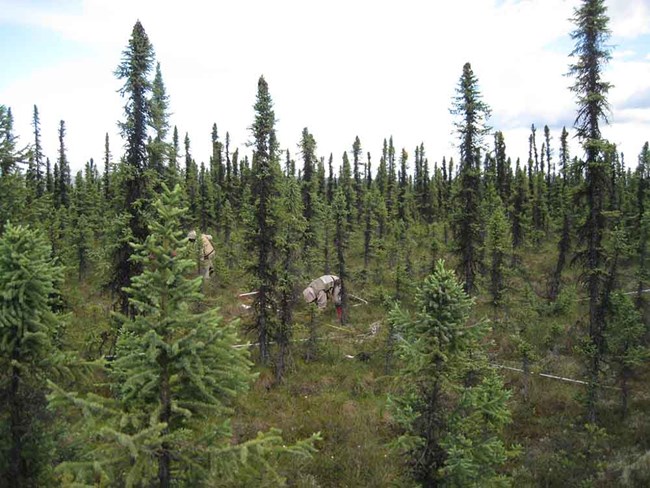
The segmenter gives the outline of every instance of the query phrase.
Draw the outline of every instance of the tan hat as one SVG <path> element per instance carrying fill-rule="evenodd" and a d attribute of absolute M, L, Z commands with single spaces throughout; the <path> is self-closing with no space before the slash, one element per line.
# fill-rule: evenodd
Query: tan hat
<path fill-rule="evenodd" d="M 196 240 L 197 236 L 197 234 L 195 230 L 192 230 L 188 233 L 187 238 L 190 240 Z"/>

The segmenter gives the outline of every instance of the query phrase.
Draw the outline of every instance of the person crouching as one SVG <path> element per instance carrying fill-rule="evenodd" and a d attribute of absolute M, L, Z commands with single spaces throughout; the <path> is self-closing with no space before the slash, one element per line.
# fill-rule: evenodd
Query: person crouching
<path fill-rule="evenodd" d="M 320 310 L 326 309 L 328 298 L 332 298 L 336 309 L 338 319 L 341 320 L 342 314 L 341 279 L 334 275 L 323 275 L 310 283 L 303 291 L 303 297 L 307 303 L 316 303 Z"/>

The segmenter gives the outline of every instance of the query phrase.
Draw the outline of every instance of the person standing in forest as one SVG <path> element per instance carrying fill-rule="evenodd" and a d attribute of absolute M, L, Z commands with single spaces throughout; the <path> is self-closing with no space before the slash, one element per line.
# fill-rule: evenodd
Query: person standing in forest
<path fill-rule="evenodd" d="M 214 246 L 212 242 L 213 238 L 212 235 L 206 234 L 200 234 L 200 242 L 201 246 L 199 250 L 199 273 L 203 278 L 205 282 L 214 271 L 214 266 L 213 262 L 215 254 Z M 197 233 L 195 230 L 191 230 L 188 234 L 187 238 L 191 243 L 195 243 L 197 239 Z"/>

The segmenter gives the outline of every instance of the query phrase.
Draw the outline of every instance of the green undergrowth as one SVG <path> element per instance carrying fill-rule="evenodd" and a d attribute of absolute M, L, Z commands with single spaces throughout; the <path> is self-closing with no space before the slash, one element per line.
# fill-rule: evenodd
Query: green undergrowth
<path fill-rule="evenodd" d="M 506 431 L 508 445 L 521 445 L 521 455 L 507 465 L 513 486 L 622 486 L 623 473 L 642 462 L 639 457 L 650 449 L 650 391 L 645 380 L 649 373 L 647 365 L 633 378 L 629 416 L 621 418 L 620 391 L 612 380 L 607 381 L 601 397 L 599 428 L 584 425 L 584 384 L 540 376 L 544 373 L 579 381 L 584 380 L 585 363 L 580 351 L 581 342 L 587 334 L 587 310 L 577 268 L 568 266 L 563 274 L 562 290 L 557 301 L 551 304 L 546 297 L 548 278 L 554 267 L 557 253 L 555 243 L 549 242 L 520 251 L 507 276 L 508 290 L 504 304 L 497 309 L 490 303 L 486 277 L 481 282 L 470 321 L 490 320 L 491 331 L 486 339 L 492 365 L 522 370 L 527 354 L 530 377 L 512 369 L 498 369 L 512 395 L 509 403 L 514 421 Z M 388 338 L 387 307 L 399 293 L 404 306 L 408 309 L 413 293 L 426 274 L 427 248 L 420 245 L 417 249 L 417 266 L 412 269 L 409 282 L 396 289 L 397 275 L 389 266 L 379 270 L 372 262 L 367 274 L 360 271 L 358 255 L 353 261 L 349 292 L 367 301 L 352 300 L 348 325 L 339 324 L 332 306 L 317 315 L 317 343 L 315 360 L 307 361 L 309 310 L 300 300 L 296 304 L 289 365 L 283 381 L 277 384 L 272 366 L 274 345 L 270 365 L 259 365 L 257 346 L 250 346 L 257 376 L 248 393 L 238 399 L 233 418 L 234 442 L 250 439 L 274 426 L 282 430 L 287 444 L 321 431 L 318 452 L 310 459 L 280 459 L 280 471 L 291 487 L 408 487 L 404 464 L 388 446 L 400 434 L 387 409 L 387 397 L 398 388 L 400 379 L 394 374 L 399 359 L 391 355 Z M 111 316 L 110 298 L 101 290 L 100 279 L 91 274 L 82 281 L 71 273 L 62 291 L 61 307 L 65 313 L 64 329 L 60 336 L 65 347 L 89 361 L 110 355 L 110 341 L 115 325 Z M 250 291 L 248 276 L 221 266 L 207 287 L 205 299 L 195 307 L 202 310 L 218 308 L 225 321 L 239 321 L 241 345 L 257 342 L 250 328 L 252 298 L 237 296 Z M 625 263 L 620 272 L 622 289 L 633 289 L 633 263 Z M 446 257 L 450 268 L 456 264 L 441 243 L 437 257 Z M 79 389 L 102 384 L 100 372 Z"/>

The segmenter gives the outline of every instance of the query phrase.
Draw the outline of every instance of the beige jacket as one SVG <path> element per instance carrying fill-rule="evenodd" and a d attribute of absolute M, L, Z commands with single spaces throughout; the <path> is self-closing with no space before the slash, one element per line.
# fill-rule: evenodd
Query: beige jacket
<path fill-rule="evenodd" d="M 202 248 L 202 254 L 201 258 L 205 260 L 214 258 L 215 251 L 214 247 L 212 243 L 212 235 L 201 234 Z"/>
<path fill-rule="evenodd" d="M 327 304 L 328 295 L 332 297 L 336 306 L 341 305 L 341 283 L 339 278 L 335 275 L 323 275 L 310 283 L 307 288 L 303 292 L 303 297 L 307 303 L 311 303 L 316 302 L 319 309 L 324 309 Z"/>

